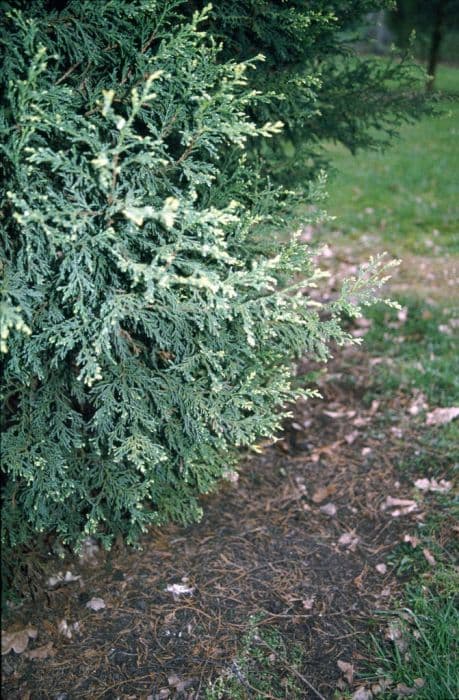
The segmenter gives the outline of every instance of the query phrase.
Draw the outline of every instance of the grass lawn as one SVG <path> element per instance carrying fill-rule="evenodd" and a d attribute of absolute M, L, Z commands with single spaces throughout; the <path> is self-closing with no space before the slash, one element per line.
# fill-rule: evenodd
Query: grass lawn
<path fill-rule="evenodd" d="M 331 225 L 356 242 L 364 233 L 379 238 L 390 253 L 398 258 L 406 252 L 420 254 L 437 255 L 446 251 L 459 253 L 459 68 L 440 67 L 437 80 L 437 89 L 447 95 L 440 102 L 442 116 L 427 118 L 416 124 L 404 126 L 397 141 L 383 152 L 365 152 L 353 157 L 342 147 L 330 146 L 333 167 L 338 171 L 330 178 L 328 212 L 337 218 Z"/>
<path fill-rule="evenodd" d="M 357 244 L 372 253 L 385 248 L 391 255 L 407 259 L 404 265 L 413 267 L 406 294 L 397 298 L 403 309 L 402 316 L 378 306 L 370 312 L 371 326 L 365 340 L 370 354 L 387 361 L 375 366 L 370 397 L 394 394 L 399 391 L 421 396 L 429 407 L 459 406 L 459 291 L 457 279 L 441 286 L 433 303 L 430 285 L 439 283 L 439 275 L 426 272 L 456 265 L 459 246 L 459 68 L 441 67 L 436 87 L 446 95 L 440 101 L 443 114 L 403 128 L 399 140 L 383 153 L 365 153 L 353 158 L 340 147 L 332 147 L 335 175 L 330 179 L 328 212 L 337 218 L 327 229 L 334 232 L 334 246 L 349 246 L 355 252 Z M 454 564 L 456 551 L 451 536 L 445 533 L 457 514 L 455 498 L 450 493 L 436 496 L 436 511 L 418 525 L 419 546 L 402 545 L 395 549 L 389 564 L 405 584 L 404 597 L 385 614 L 399 630 L 399 637 L 390 643 L 374 635 L 375 660 L 368 677 L 374 683 L 386 678 L 390 685 L 380 697 L 393 698 L 411 694 L 418 698 L 444 700 L 459 697 L 459 671 L 457 665 L 457 634 L 459 622 L 457 603 L 458 577 Z M 459 428 L 456 422 L 430 429 L 424 427 L 419 446 L 399 461 L 400 478 L 414 477 L 422 471 L 431 478 L 445 476 L 453 482 L 459 461 Z M 423 552 L 435 552 L 435 566 L 429 566 Z M 422 260 L 422 268 L 416 266 Z"/>

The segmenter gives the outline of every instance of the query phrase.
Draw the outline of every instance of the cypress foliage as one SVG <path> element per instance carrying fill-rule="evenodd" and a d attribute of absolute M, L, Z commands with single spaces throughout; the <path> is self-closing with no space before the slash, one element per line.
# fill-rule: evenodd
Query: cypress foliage
<path fill-rule="evenodd" d="M 60 12 L 36 0 L 8 9 L 1 39 L 4 57 L 1 128 L 3 172 L 1 202 L 3 405 L 2 461 L 5 473 L 3 539 L 8 548 L 28 542 L 38 533 L 53 532 L 62 541 L 76 547 L 87 535 L 97 535 L 107 544 L 120 532 L 132 543 L 148 526 L 172 519 L 187 523 L 201 516 L 197 495 L 208 491 L 237 460 L 238 450 L 278 431 L 283 415 L 278 407 L 312 391 L 292 387 L 292 361 L 302 354 L 325 361 L 333 343 L 353 342 L 341 323 L 343 315 L 358 315 L 382 283 L 380 261 L 373 261 L 345 283 L 338 299 L 322 306 L 308 295 L 321 276 L 312 250 L 295 234 L 290 241 L 275 238 L 290 194 L 271 186 L 245 154 L 245 145 L 278 134 L 279 123 L 256 124 L 248 114 L 264 98 L 248 86 L 248 76 L 261 62 L 222 60 L 218 44 L 202 31 L 208 9 L 179 22 L 179 3 L 156 0 L 73 0 Z"/>

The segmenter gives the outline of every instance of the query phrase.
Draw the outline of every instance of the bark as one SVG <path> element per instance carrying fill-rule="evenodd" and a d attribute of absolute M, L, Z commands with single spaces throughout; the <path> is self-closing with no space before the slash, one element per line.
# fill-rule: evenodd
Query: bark
<path fill-rule="evenodd" d="M 447 0 L 438 0 L 436 6 L 434 22 L 433 28 L 431 36 L 431 41 L 428 60 L 428 69 L 427 67 L 428 77 L 427 88 L 429 91 L 433 90 L 435 78 L 439 57 L 440 46 L 444 35 L 445 23 L 445 9 Z"/>

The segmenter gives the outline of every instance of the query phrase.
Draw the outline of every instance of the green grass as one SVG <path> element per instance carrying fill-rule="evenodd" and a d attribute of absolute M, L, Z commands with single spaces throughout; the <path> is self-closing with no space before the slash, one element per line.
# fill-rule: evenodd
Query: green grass
<path fill-rule="evenodd" d="M 429 405 L 443 407 L 459 405 L 459 329 L 454 326 L 458 314 L 454 310 L 432 305 L 414 297 L 398 297 L 398 301 L 406 314 L 406 320 L 402 322 L 397 318 L 398 311 L 379 305 L 367 312 L 373 323 L 365 338 L 365 344 L 371 354 L 385 359 L 390 358 L 390 363 L 377 365 L 375 371 L 375 383 L 381 392 L 394 392 L 400 389 L 411 393 L 416 389 L 423 392 Z"/>
<path fill-rule="evenodd" d="M 332 147 L 333 163 L 338 172 L 330 181 L 328 212 L 337 217 L 330 229 L 340 232 L 337 242 L 338 247 L 352 240 L 375 252 L 384 248 L 397 257 L 421 255 L 437 259 L 435 264 L 441 269 L 442 259 L 459 252 L 459 182 L 457 172 L 459 157 L 459 68 L 442 66 L 438 75 L 437 88 L 447 95 L 440 103 L 445 112 L 439 117 L 429 117 L 415 125 L 403 127 L 399 140 L 383 153 L 367 152 L 354 158 L 341 148 Z M 402 627 L 406 648 L 401 650 L 395 643 L 385 640 L 382 633 L 372 641 L 376 659 L 371 672 L 371 683 L 385 677 L 389 685 L 380 697 L 389 700 L 397 698 L 397 683 L 413 689 L 416 698 L 427 700 L 453 700 L 459 697 L 459 667 L 457 660 L 459 625 L 457 607 L 458 575 L 453 566 L 457 553 L 452 526 L 457 506 L 451 493 L 425 495 L 425 520 L 416 525 L 416 535 L 421 543 L 415 548 L 406 543 L 394 546 L 386 562 L 404 586 L 402 598 L 391 605 L 396 609 L 387 613 L 387 623 L 395 621 Z M 412 294 L 397 298 L 407 317 L 399 317 L 397 311 L 378 305 L 367 313 L 373 322 L 365 338 L 366 351 L 384 361 L 376 365 L 366 399 L 401 394 L 411 398 L 422 391 L 429 408 L 459 406 L 459 330 L 453 319 L 459 318 L 457 301 L 449 288 L 442 289 L 441 302 L 428 302 L 421 297 L 432 295 L 413 278 Z M 428 428 L 422 411 L 412 419 L 412 443 L 401 446 L 398 468 L 400 476 L 410 484 L 419 477 L 454 480 L 459 460 L 459 422 Z M 426 548 L 435 556 L 436 566 L 429 564 L 422 552 Z"/>
<path fill-rule="evenodd" d="M 328 212 L 337 218 L 332 227 L 355 241 L 366 233 L 379 238 L 392 255 L 399 256 L 406 252 L 428 254 L 459 251 L 459 185 L 457 171 L 459 159 L 459 68 L 440 66 L 436 88 L 450 97 L 441 100 L 443 115 L 426 118 L 414 125 L 403 125 L 399 139 L 383 152 L 366 152 L 353 157 L 342 147 L 330 146 L 333 167 L 338 171 L 330 178 Z"/>
<path fill-rule="evenodd" d="M 385 700 L 400 697 L 395 690 L 398 683 L 410 688 L 416 688 L 416 680 L 421 678 L 424 683 L 414 695 L 419 700 L 454 700 L 459 697 L 459 672 L 457 660 L 459 649 L 459 618 L 457 594 L 459 582 L 457 572 L 451 567 L 444 567 L 439 570 L 427 586 L 420 582 L 408 587 L 406 593 L 406 606 L 401 610 L 388 616 L 388 620 L 397 626 L 401 631 L 406 647 L 401 649 L 396 644 L 384 645 L 375 640 L 378 667 L 373 677 L 376 680 L 384 678 L 389 680 L 391 687 L 383 697 Z"/>
<path fill-rule="evenodd" d="M 253 618 L 250 622 L 249 630 L 242 640 L 241 649 L 229 668 L 216 679 L 206 691 L 204 695 L 205 700 L 261 700 L 267 697 L 283 699 L 300 700 L 305 697 L 305 686 L 299 677 L 295 675 L 295 671 L 300 673 L 302 660 L 304 655 L 300 645 L 293 643 L 287 643 L 279 631 L 272 627 L 264 627 L 260 625 L 261 620 Z"/>

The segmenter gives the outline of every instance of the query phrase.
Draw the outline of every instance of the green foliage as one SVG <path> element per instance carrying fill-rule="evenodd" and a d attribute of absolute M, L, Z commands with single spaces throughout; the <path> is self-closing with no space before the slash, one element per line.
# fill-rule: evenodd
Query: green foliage
<path fill-rule="evenodd" d="M 425 100 L 423 71 L 406 56 L 399 58 L 394 56 L 386 63 L 356 53 L 355 43 L 370 11 L 377 11 L 392 4 L 382 0 L 351 0 L 326 2 L 322 0 L 292 0 L 285 2 L 270 0 L 229 0 L 215 4 L 208 21 L 209 30 L 223 43 L 223 58 L 245 60 L 260 52 L 266 56 L 266 62 L 250 76 L 250 85 L 265 94 L 265 99 L 255 105 L 253 111 L 257 121 L 282 121 L 285 127 L 281 137 L 268 142 L 257 142 L 255 150 L 269 175 L 279 181 L 304 183 L 329 161 L 322 147 L 323 140 L 331 140 L 342 144 L 353 153 L 362 148 L 376 148 L 388 143 L 404 122 L 410 121 L 431 109 Z M 206 4 L 201 0 L 190 3 L 194 8 Z"/>
<path fill-rule="evenodd" d="M 238 449 L 277 432 L 283 416 L 279 406 L 311 391 L 292 389 L 292 360 L 303 353 L 325 361 L 331 344 L 352 341 L 341 325 L 342 314 L 358 315 L 381 284 L 381 263 L 375 259 L 344 285 L 341 296 L 325 306 L 309 300 L 308 290 L 320 277 L 313 252 L 295 235 L 289 243 L 276 241 L 274 231 L 282 222 L 281 200 L 288 209 L 289 194 L 272 188 L 245 156 L 246 143 L 278 133 L 279 123 L 258 125 L 247 115 L 259 98 L 246 82 L 257 61 L 222 61 L 217 44 L 200 30 L 209 12 L 196 13 L 190 22 L 177 21 L 176 2 L 73 0 L 61 12 L 51 11 L 39 0 L 7 12 L 1 42 L 5 54 L 1 129 L 4 184 L 1 196 L 2 292 L 4 318 L 3 429 L 2 454 L 7 480 L 4 496 L 3 540 L 11 547 L 31 540 L 36 532 L 54 532 L 61 541 L 74 545 L 93 533 L 107 543 L 120 531 L 132 543 L 146 527 L 173 519 L 186 523 L 202 515 L 196 496 L 209 490 L 238 457 Z"/>

